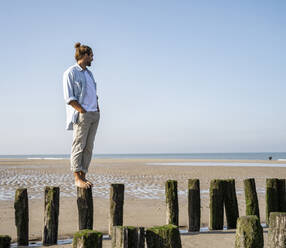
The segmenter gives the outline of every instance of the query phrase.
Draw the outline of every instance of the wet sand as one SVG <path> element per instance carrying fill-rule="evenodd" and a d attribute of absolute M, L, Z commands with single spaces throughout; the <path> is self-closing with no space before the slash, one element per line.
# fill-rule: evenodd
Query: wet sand
<path fill-rule="evenodd" d="M 150 163 L 191 162 L 209 162 L 210 160 L 142 159 L 97 159 L 92 161 L 87 177 L 94 183 L 93 193 L 94 199 L 94 229 L 108 234 L 109 187 L 110 183 L 125 183 L 124 225 L 131 225 L 148 227 L 165 224 L 166 218 L 165 211 L 164 190 L 165 180 L 172 179 L 178 181 L 179 201 L 179 224 L 181 230 L 187 229 L 187 179 L 192 178 L 199 178 L 201 189 L 201 227 L 207 227 L 209 216 L 209 188 L 210 180 L 232 178 L 236 179 L 236 187 L 240 216 L 245 215 L 245 204 L 243 186 L 243 180 L 251 177 L 255 178 L 259 201 L 261 220 L 265 223 L 265 179 L 274 177 L 286 179 L 286 168 L 280 167 L 275 167 L 275 164 L 282 164 L 286 162 L 268 161 L 215 161 L 219 163 L 239 163 L 244 162 L 251 163 L 255 162 L 269 163 L 269 167 L 261 167 L 191 166 L 174 166 L 146 165 Z M 78 226 L 76 198 L 76 189 L 73 184 L 73 179 L 69 166 L 69 160 L 35 160 L 1 159 L 0 164 L 0 234 L 7 234 L 11 236 L 14 243 L 16 238 L 16 233 L 13 202 L 15 190 L 19 187 L 27 187 L 29 196 L 30 240 L 40 240 L 43 227 L 43 219 L 44 203 L 43 199 L 45 186 L 60 186 L 60 194 L 59 239 L 72 238 L 73 233 L 77 231 Z M 215 232 L 206 232 L 182 235 L 183 247 L 233 247 L 235 230 Z M 111 240 L 104 240 L 103 247 L 111 247 Z M 53 247 L 70 247 L 70 245 L 58 245 Z"/>

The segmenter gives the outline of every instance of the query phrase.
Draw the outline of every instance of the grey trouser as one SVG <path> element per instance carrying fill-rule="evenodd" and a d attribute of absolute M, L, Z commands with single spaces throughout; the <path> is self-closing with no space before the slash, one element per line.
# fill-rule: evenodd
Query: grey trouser
<path fill-rule="evenodd" d="M 71 155 L 71 169 L 73 172 L 77 172 L 81 171 L 87 173 L 92 156 L 92 152 L 96 133 L 100 117 L 99 112 L 88 112 L 84 113 L 79 113 L 77 124 L 73 124 L 73 139 Z"/>

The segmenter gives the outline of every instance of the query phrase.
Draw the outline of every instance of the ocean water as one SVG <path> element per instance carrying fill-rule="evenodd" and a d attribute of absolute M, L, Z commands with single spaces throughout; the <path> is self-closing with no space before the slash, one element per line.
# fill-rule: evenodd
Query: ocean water
<path fill-rule="evenodd" d="M 121 159 L 119 158 L 130 159 L 163 159 L 222 159 L 229 160 L 227 159 L 240 160 L 269 160 L 269 157 L 272 157 L 272 160 L 286 160 L 286 152 L 260 152 L 258 153 L 155 153 L 121 154 L 93 154 L 94 159 L 98 158 L 102 159 L 103 158 L 114 158 Z M 23 155 L 0 155 L 0 158 L 31 159 L 69 159 L 70 155 L 68 154 L 25 154 Z"/>
<path fill-rule="evenodd" d="M 157 166 L 203 166 L 216 166 L 235 167 L 281 167 L 286 167 L 286 161 L 283 163 L 270 163 L 264 162 L 266 163 L 256 162 L 249 162 L 251 163 L 243 162 L 220 162 L 210 161 L 208 162 L 171 162 L 151 163 L 146 163 L 146 165 Z"/>

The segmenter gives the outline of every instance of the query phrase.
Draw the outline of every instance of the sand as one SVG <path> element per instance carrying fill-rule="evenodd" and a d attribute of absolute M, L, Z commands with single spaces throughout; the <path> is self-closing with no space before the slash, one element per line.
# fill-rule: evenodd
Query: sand
<path fill-rule="evenodd" d="M 207 227 L 209 215 L 209 184 L 212 179 L 218 179 L 235 178 L 240 216 L 245 215 L 245 204 L 243 186 L 243 180 L 251 177 L 255 178 L 260 208 L 261 221 L 265 223 L 265 179 L 274 177 L 286 179 L 286 168 L 275 166 L 284 162 L 268 161 L 226 161 L 230 163 L 246 162 L 251 163 L 256 162 L 269 163 L 269 167 L 258 167 L 194 166 L 173 166 L 145 165 L 148 163 L 181 162 L 204 161 L 202 160 L 148 159 L 94 159 L 87 176 L 94 184 L 93 192 L 94 200 L 94 229 L 108 234 L 109 187 L 110 183 L 125 183 L 124 225 L 128 225 L 150 227 L 156 225 L 162 225 L 166 222 L 164 194 L 164 185 L 166 180 L 173 179 L 178 181 L 179 201 L 179 220 L 180 230 L 187 230 L 187 179 L 192 178 L 199 178 L 201 187 L 201 227 Z M 1 159 L 0 164 L 0 235 L 6 234 L 12 236 L 12 242 L 16 242 L 16 233 L 13 202 L 15 190 L 19 187 L 27 187 L 29 196 L 30 240 L 40 241 L 43 227 L 43 218 L 44 204 L 43 199 L 45 186 L 59 186 L 61 191 L 59 225 L 59 240 L 72 238 L 78 227 L 76 197 L 76 189 L 73 184 L 73 179 L 69 166 L 69 160 L 45 160 L 37 159 L 33 160 L 9 159 Z M 186 233 L 181 235 L 183 247 L 233 247 L 234 243 L 235 230 L 226 230 L 213 232 L 208 231 L 194 234 Z M 111 247 L 111 240 L 104 240 L 103 247 Z M 265 243 L 267 242 L 267 229 L 264 229 Z M 68 244 L 53 247 L 72 247 Z M 219 164 L 223 161 L 215 161 Z"/>

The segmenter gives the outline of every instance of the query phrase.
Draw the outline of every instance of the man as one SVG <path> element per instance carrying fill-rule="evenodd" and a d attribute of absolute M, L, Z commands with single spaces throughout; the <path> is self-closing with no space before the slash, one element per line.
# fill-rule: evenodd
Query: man
<path fill-rule="evenodd" d="M 86 176 L 92 156 L 93 145 L 100 117 L 99 110 L 96 83 L 90 70 L 88 70 L 86 66 L 90 66 L 93 59 L 93 53 L 90 47 L 76 43 L 75 46 L 76 51 L 75 56 L 77 63 L 69 68 L 64 72 L 63 79 L 64 96 L 66 103 L 67 122 L 66 129 L 69 130 L 73 130 L 73 138 L 71 156 L 71 169 L 74 175 L 76 186 L 82 188 L 91 188 L 93 185 L 90 181 L 86 179 Z"/>

